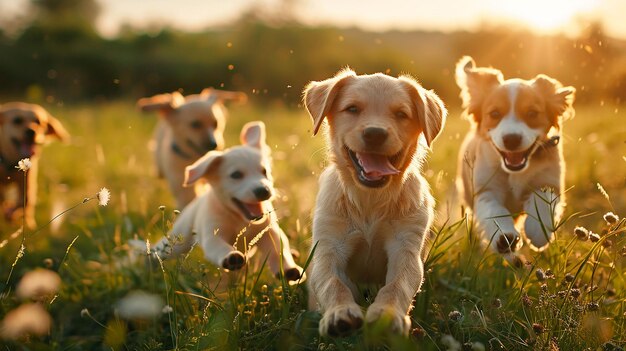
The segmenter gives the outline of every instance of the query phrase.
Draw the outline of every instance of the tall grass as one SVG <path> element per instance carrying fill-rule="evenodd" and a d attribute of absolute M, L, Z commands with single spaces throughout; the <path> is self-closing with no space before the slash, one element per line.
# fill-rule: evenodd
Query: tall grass
<path fill-rule="evenodd" d="M 40 199 L 37 209 L 37 223 L 45 223 L 64 208 L 105 186 L 113 191 L 110 205 L 102 208 L 93 203 L 75 208 L 25 241 L 25 251 L 9 279 L 9 272 L 20 243 L 20 235 L 10 237 L 21 225 L 1 222 L 0 237 L 7 240 L 0 248 L 0 283 L 0 319 L 21 303 L 13 291 L 23 275 L 37 267 L 46 267 L 60 274 L 63 283 L 57 296 L 44 303 L 54 322 L 48 335 L 0 341 L 5 349 L 38 350 L 185 350 L 264 349 L 323 350 L 402 349 L 447 350 L 454 340 L 464 349 L 522 350 L 535 349 L 586 350 L 624 348 L 626 339 L 625 219 L 609 224 L 602 217 L 609 210 L 623 218 L 626 214 L 623 137 L 626 128 L 612 107 L 578 107 L 577 118 L 566 122 L 562 137 L 568 166 L 566 215 L 557 232 L 556 241 L 542 254 L 523 250 L 527 263 L 517 269 L 483 246 L 471 218 L 465 215 L 453 192 L 458 146 L 468 126 L 453 113 L 424 170 L 438 201 L 438 218 L 429 240 L 431 247 L 425 258 L 426 277 L 411 314 L 414 329 L 409 340 L 385 334 L 383 326 L 371 326 L 351 337 L 342 339 L 320 338 L 316 330 L 320 315 L 306 310 L 308 294 L 303 284 L 291 285 L 269 273 L 263 256 L 259 254 L 241 271 L 227 273 L 206 262 L 198 248 L 177 260 L 148 263 L 125 245 L 130 238 L 149 238 L 152 243 L 167 233 L 176 216 L 172 198 L 163 182 L 154 177 L 152 158 L 146 146 L 157 116 L 140 115 L 129 101 L 117 103 L 55 107 L 51 113 L 63 120 L 73 137 L 70 145 L 53 144 L 46 148 L 40 164 Z M 311 246 L 310 222 L 318 175 L 324 166 L 324 140 L 312 137 L 310 122 L 303 110 L 293 111 L 277 107 L 262 109 L 234 106 L 227 127 L 227 146 L 237 144 L 240 127 L 250 120 L 263 119 L 268 127 L 268 142 L 273 152 L 275 181 L 280 194 L 274 204 L 281 224 L 299 254 L 298 263 L 305 266 Z M 161 298 L 165 309 L 149 318 L 121 318 L 119 301 L 137 289 Z M 573 231 L 577 225 L 599 234 L 597 242 L 579 240 Z"/>

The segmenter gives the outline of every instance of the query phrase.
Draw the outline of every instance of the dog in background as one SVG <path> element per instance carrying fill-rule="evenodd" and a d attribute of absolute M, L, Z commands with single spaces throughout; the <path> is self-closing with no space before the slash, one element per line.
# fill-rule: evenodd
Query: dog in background
<path fill-rule="evenodd" d="M 184 97 L 178 92 L 158 95 L 138 100 L 137 104 L 143 112 L 159 111 L 161 117 L 158 123 L 154 134 L 155 148 L 155 157 L 158 175 L 166 179 L 170 189 L 176 200 L 177 207 L 182 209 L 196 197 L 197 189 L 183 187 L 185 168 L 211 150 L 221 150 L 224 146 L 223 133 L 227 117 L 227 112 L 224 105 L 224 101 L 233 101 L 244 102 L 247 98 L 244 93 L 218 90 L 207 87 L 201 93 Z"/>
<path fill-rule="evenodd" d="M 565 168 L 562 147 L 558 140 L 563 118 L 573 116 L 574 87 L 565 87 L 557 80 L 541 74 L 530 80 L 514 79 L 505 80 L 498 69 L 477 67 L 472 57 L 463 57 L 456 66 L 456 81 L 460 88 L 465 112 L 472 126 L 461 148 L 459 156 L 458 188 L 463 200 L 473 211 L 479 225 L 493 249 L 509 259 L 516 259 L 515 253 L 523 244 L 520 235 L 522 231 L 531 249 L 544 250 L 553 238 L 553 233 L 562 214 L 564 203 L 564 176 Z"/>
<path fill-rule="evenodd" d="M 426 237 L 434 216 L 434 200 L 420 171 L 426 148 L 430 146 L 443 127 L 447 111 L 435 92 L 426 90 L 413 79 L 407 76 L 396 78 L 381 74 L 357 75 L 352 70 L 346 69 L 330 79 L 310 83 L 304 91 L 304 103 L 313 121 L 313 134 L 317 133 L 324 120 L 328 121 L 327 141 L 330 147 L 330 163 L 319 178 L 320 187 L 313 216 L 313 239 L 314 251 L 309 271 L 310 309 L 321 308 L 323 315 L 319 325 L 320 335 L 345 336 L 360 328 L 363 322 L 372 323 L 382 318 L 391 320 L 391 330 L 407 336 L 412 322 L 408 315 L 415 294 L 419 291 L 423 278 L 423 264 L 421 255 Z M 383 285 L 364 315 L 355 298 L 360 297 L 358 284 L 378 284 Z"/>
<path fill-rule="evenodd" d="M 249 244 L 258 239 L 259 251 L 268 256 L 267 262 L 271 271 L 277 276 L 283 275 L 290 282 L 304 281 L 303 269 L 294 262 L 287 237 L 278 224 L 276 215 L 271 203 L 275 191 L 271 174 L 270 150 L 265 141 L 265 125 L 261 122 L 251 122 L 244 126 L 241 133 L 241 141 L 243 145 L 232 147 L 224 151 L 211 151 L 186 168 L 185 173 L 184 185 L 189 187 L 201 179 L 206 180 L 210 186 L 208 190 L 191 201 L 182 211 L 174 223 L 169 235 L 156 243 L 153 249 L 163 260 L 188 252 L 197 241 L 203 250 L 205 258 L 216 266 L 229 270 L 240 270 L 246 263 L 248 257 L 233 244 L 237 242 L 243 245 L 243 239 L 239 235 L 245 235 Z M 134 240 L 131 246 L 146 251 L 146 242 Z"/>
<path fill-rule="evenodd" d="M 23 216 L 27 228 L 34 228 L 36 225 L 34 213 L 37 196 L 37 184 L 38 162 L 42 145 L 53 139 L 64 141 L 69 140 L 69 135 L 61 123 L 39 105 L 20 102 L 12 102 L 0 106 L 0 201 L 2 205 L 5 218 L 9 220 L 15 220 Z M 19 161 L 25 158 L 29 158 L 31 162 L 31 167 L 25 174 L 21 174 L 16 167 Z M 10 186 L 17 186 L 17 199 L 13 201 L 5 197 Z M 26 184 L 25 194 L 23 188 Z"/>

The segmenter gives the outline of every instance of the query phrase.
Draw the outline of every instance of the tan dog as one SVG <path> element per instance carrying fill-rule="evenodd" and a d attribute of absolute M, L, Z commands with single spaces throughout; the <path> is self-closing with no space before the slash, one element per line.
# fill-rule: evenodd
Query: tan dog
<path fill-rule="evenodd" d="M 425 152 L 423 143 L 418 142 L 422 137 L 429 147 L 445 123 L 446 110 L 440 99 L 431 91 L 426 90 L 410 77 L 403 76 L 395 78 L 380 74 L 357 76 L 352 70 L 344 70 L 332 78 L 319 82 L 311 82 L 304 91 L 304 102 L 313 120 L 315 135 L 326 117 L 329 126 L 327 138 L 330 148 L 330 164 L 321 175 L 313 222 L 313 244 L 315 248 L 309 273 L 310 308 L 320 307 L 323 313 L 319 326 L 320 335 L 341 336 L 346 335 L 361 327 L 363 319 L 361 308 L 355 301 L 358 284 L 383 284 L 365 316 L 365 322 L 374 322 L 382 317 L 391 319 L 391 329 L 407 336 L 411 325 L 408 313 L 423 280 L 423 264 L 420 256 L 426 236 L 433 219 L 433 201 L 427 182 L 419 173 Z"/>
<path fill-rule="evenodd" d="M 36 225 L 34 215 L 37 193 L 37 183 L 38 161 L 42 145 L 54 138 L 65 141 L 70 137 L 60 122 L 39 105 L 18 102 L 6 103 L 0 107 L 0 202 L 3 206 L 5 218 L 15 220 L 23 214 L 26 226 L 33 229 Z M 17 200 L 11 204 L 5 203 L 4 199 L 6 192 L 11 185 L 17 185 Z M 32 165 L 25 175 L 18 171 L 16 167 L 19 160 L 29 158 Z M 23 192 L 26 181 L 26 193 Z M 21 212 L 24 207 L 25 213 Z"/>
<path fill-rule="evenodd" d="M 184 169 L 210 150 L 221 150 L 224 146 L 223 135 L 227 114 L 223 102 L 227 100 L 242 102 L 246 100 L 246 94 L 239 92 L 224 91 L 207 88 L 199 94 L 191 95 L 184 97 L 179 93 L 163 94 L 138 100 L 137 105 L 144 111 L 159 111 L 161 116 L 154 135 L 155 147 L 155 158 L 159 175 L 166 179 L 172 193 L 175 197 L 177 207 L 181 209 L 195 198 L 196 194 L 194 187 L 188 188 L 183 188 Z"/>
<path fill-rule="evenodd" d="M 236 146 L 223 151 L 211 151 L 186 168 L 184 185 L 189 187 L 202 178 L 208 182 L 210 189 L 196 198 L 184 208 L 176 220 L 168 238 L 163 238 L 152 248 L 163 260 L 189 251 L 196 242 L 200 244 L 206 259 L 215 265 L 230 270 L 239 270 L 246 264 L 246 256 L 234 246 L 235 242 L 244 245 L 244 237 L 238 238 L 240 234 L 247 238 L 247 242 L 251 243 L 259 235 L 258 243 L 259 251 L 268 256 L 268 265 L 273 274 L 280 275 L 282 269 L 287 280 L 292 281 L 303 280 L 303 270 L 294 262 L 287 237 L 277 223 L 277 218 L 271 203 L 274 192 L 271 170 L 270 150 L 265 141 L 265 125 L 261 122 L 252 122 L 245 125 L 241 134 L 242 146 Z M 133 246 L 145 250 L 146 246 L 144 242 L 130 241 Z"/>
<path fill-rule="evenodd" d="M 490 68 L 476 68 L 472 57 L 463 57 L 456 66 L 456 80 L 462 91 L 463 108 L 473 125 L 461 148 L 459 162 L 458 188 L 466 204 L 473 209 L 476 219 L 494 250 L 503 254 L 508 260 L 515 259 L 515 252 L 522 244 L 515 220 L 519 219 L 518 224 L 523 223 L 523 231 L 530 246 L 538 251 L 544 249 L 553 238 L 553 233 L 562 213 L 563 203 L 564 165 L 562 151 L 558 136 L 564 116 L 573 116 L 574 87 L 564 87 L 556 80 L 544 75 L 539 75 L 531 80 L 512 79 L 504 80 L 501 71 Z"/>

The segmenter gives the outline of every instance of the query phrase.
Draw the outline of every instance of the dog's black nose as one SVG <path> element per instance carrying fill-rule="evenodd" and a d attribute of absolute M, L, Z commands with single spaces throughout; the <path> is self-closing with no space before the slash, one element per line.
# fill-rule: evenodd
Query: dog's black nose
<path fill-rule="evenodd" d="M 385 129 L 376 127 L 368 127 L 363 130 L 362 138 L 366 144 L 380 145 L 380 144 L 384 143 L 388 136 L 388 132 Z"/>
<path fill-rule="evenodd" d="M 504 145 L 508 150 L 516 150 L 520 145 L 522 140 L 522 136 L 519 134 L 507 134 L 505 135 L 502 137 Z"/>
<path fill-rule="evenodd" d="M 263 201 L 269 199 L 271 196 L 271 191 L 266 186 L 262 186 L 254 189 L 253 192 L 258 201 Z"/>
<path fill-rule="evenodd" d="M 26 140 L 31 142 L 34 141 L 36 133 L 33 129 L 26 129 L 24 133 L 24 136 Z"/>

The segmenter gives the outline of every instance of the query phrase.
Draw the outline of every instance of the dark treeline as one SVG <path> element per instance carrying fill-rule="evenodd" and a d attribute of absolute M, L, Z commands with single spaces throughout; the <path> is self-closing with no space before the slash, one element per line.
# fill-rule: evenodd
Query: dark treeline
<path fill-rule="evenodd" d="M 620 103 L 626 100 L 626 44 L 622 41 L 606 37 L 599 24 L 589 26 L 577 39 L 560 36 L 538 36 L 527 31 L 498 28 L 487 28 L 479 31 L 446 33 L 420 31 L 379 33 L 330 27 L 308 27 L 292 21 L 277 23 L 248 14 L 227 28 L 213 29 L 198 33 L 188 33 L 169 28 L 153 33 L 126 28 L 114 39 L 103 38 L 85 21 L 73 21 L 58 17 L 34 20 L 13 36 L 0 31 L 0 94 L 6 97 L 40 99 L 50 102 L 133 98 L 181 89 L 184 93 L 195 93 L 208 86 L 246 91 L 260 102 L 281 101 L 291 106 L 298 104 L 303 86 L 310 80 L 324 79 L 346 65 L 361 73 L 385 72 L 392 75 L 406 73 L 416 76 L 426 87 L 435 89 L 444 99 L 454 99 L 458 94 L 453 75 L 454 64 L 463 55 L 472 55 L 479 65 L 489 65 L 502 69 L 506 77 L 517 76 L 528 79 L 539 73 L 545 73 L 578 88 L 578 102 L 600 101 Z"/>

